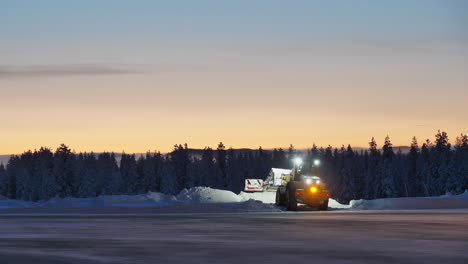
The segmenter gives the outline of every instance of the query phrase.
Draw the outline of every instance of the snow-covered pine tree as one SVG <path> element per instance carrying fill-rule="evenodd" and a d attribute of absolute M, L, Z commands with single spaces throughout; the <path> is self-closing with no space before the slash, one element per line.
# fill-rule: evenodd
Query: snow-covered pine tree
<path fill-rule="evenodd" d="M 360 184 L 355 180 L 357 180 L 356 175 L 356 157 L 355 153 L 350 145 L 348 145 L 345 151 L 343 145 L 342 152 L 344 152 L 344 165 L 342 171 L 342 195 L 341 200 L 348 202 L 353 199 L 355 199 L 355 193 L 357 193 L 357 189 L 359 188 L 357 184 Z"/>
<path fill-rule="evenodd" d="M 7 196 L 8 188 L 8 182 L 6 170 L 2 162 L 0 165 L 0 196 L 6 197 Z"/>
<path fill-rule="evenodd" d="M 120 163 L 120 171 L 122 179 L 120 186 L 120 193 L 127 194 L 135 194 L 143 192 L 142 180 L 140 178 L 143 176 L 139 176 L 137 172 L 137 162 L 134 154 L 132 155 L 122 153 Z M 139 163 L 144 163 L 140 160 L 144 159 L 141 156 Z"/>
<path fill-rule="evenodd" d="M 416 137 L 413 137 L 411 143 L 410 150 L 407 156 L 407 176 L 408 182 L 409 196 L 415 197 L 416 196 L 422 196 L 424 193 L 422 186 L 422 179 L 420 174 L 418 171 L 418 162 L 420 151 Z"/>
<path fill-rule="evenodd" d="M 422 179 L 421 184 L 422 189 L 424 194 L 424 196 L 430 196 L 432 193 L 432 186 L 433 182 L 432 177 L 432 166 L 431 161 L 430 150 L 432 146 L 432 144 L 429 139 L 426 139 L 421 148 L 421 152 L 418 158 L 418 167 L 417 172 L 419 176 L 417 177 L 421 179 Z"/>
<path fill-rule="evenodd" d="M 177 181 L 175 167 L 176 164 L 174 158 L 175 156 L 172 155 L 174 151 L 170 155 L 163 158 L 162 167 L 160 171 L 161 171 L 161 192 L 167 194 L 178 194 L 180 190 Z"/>
<path fill-rule="evenodd" d="M 434 183 L 433 188 L 435 192 L 434 195 L 440 195 L 444 194 L 447 190 L 445 189 L 447 180 L 449 179 L 451 174 L 454 173 L 454 169 L 450 166 L 451 154 L 451 146 L 447 133 L 439 130 L 435 137 L 436 137 L 435 144 L 432 157 L 432 162 L 434 166 L 433 175 Z"/>
<path fill-rule="evenodd" d="M 468 189 L 468 136 L 463 134 L 462 134 L 456 138 L 455 149 L 450 161 L 450 167 L 453 168 L 453 172 L 447 180 L 446 187 L 447 192 L 462 193 Z"/>
<path fill-rule="evenodd" d="M 149 188 L 148 190 L 151 191 L 155 192 L 159 192 L 161 188 L 161 171 L 163 160 L 162 156 L 160 152 L 147 152 L 146 154 L 144 168 L 144 173 L 146 176 Z"/>
<path fill-rule="evenodd" d="M 340 149 L 336 148 L 333 149 L 332 165 L 330 169 L 329 177 L 331 182 L 329 183 L 329 187 L 330 193 L 335 199 L 341 202 L 345 201 L 342 199 L 344 191 L 343 182 L 344 157 L 344 146 Z"/>
<path fill-rule="evenodd" d="M 67 145 L 61 144 L 57 149 L 54 154 L 53 174 L 58 187 L 58 195 L 61 197 L 68 197 L 72 196 L 72 191 L 73 181 L 75 178 L 73 174 L 75 169 L 73 167 L 75 159 L 75 155 Z"/>
<path fill-rule="evenodd" d="M 380 189 L 378 193 L 377 197 L 381 198 L 392 197 L 397 197 L 397 192 L 396 188 L 395 183 L 394 159 L 395 155 L 392 144 L 388 135 L 387 134 L 384 144 L 382 148 L 382 159 L 380 160 L 379 171 L 378 175 L 380 179 Z"/>
<path fill-rule="evenodd" d="M 396 192 L 394 197 L 409 197 L 411 192 L 409 183 L 408 172 L 408 166 L 407 155 L 403 154 L 401 148 L 399 148 L 393 160 L 392 171 L 393 171 L 395 188 Z"/>
<path fill-rule="evenodd" d="M 20 159 L 17 155 L 12 155 L 9 160 L 6 167 L 7 175 L 8 187 L 7 194 L 7 198 L 14 199 L 16 199 L 16 193 L 17 185 L 16 183 L 17 179 L 17 175 L 16 171 L 18 166 L 19 168 Z"/>
<path fill-rule="evenodd" d="M 238 174 L 235 168 L 237 164 L 237 159 L 236 159 L 234 150 L 233 150 L 231 146 L 226 152 L 226 167 L 227 189 L 236 192 L 242 191 L 239 189 L 241 181 L 238 177 Z"/>
<path fill-rule="evenodd" d="M 188 148 L 187 143 L 183 146 L 179 144 L 174 146 L 174 150 L 171 152 L 170 156 L 174 174 L 177 184 L 177 192 L 187 187 L 188 177 L 188 165 L 190 161 L 188 153 Z"/>
<path fill-rule="evenodd" d="M 201 170 L 199 182 L 201 187 L 202 186 L 214 186 L 216 185 L 215 174 L 215 169 L 214 156 L 213 149 L 209 147 L 205 147 L 203 151 L 202 152 L 202 156 L 200 162 L 200 166 Z"/>
<path fill-rule="evenodd" d="M 229 148 L 227 152 L 228 162 L 227 171 L 228 177 L 230 180 L 228 184 L 228 188 L 232 191 L 237 193 L 243 190 L 244 188 L 244 176 L 242 171 L 242 167 L 241 165 L 243 161 L 242 156 L 240 153 L 236 153 L 235 149 Z"/>
<path fill-rule="evenodd" d="M 262 147 L 259 147 L 257 151 L 255 153 L 254 151 L 255 167 L 254 172 L 255 178 L 262 179 L 266 179 L 266 178 L 272 167 L 272 158 L 270 153 L 266 151 L 264 151 Z"/>
<path fill-rule="evenodd" d="M 461 180 L 460 182 L 462 183 L 460 192 L 461 191 L 463 191 L 468 190 L 468 136 L 465 134 L 461 134 L 457 141 L 458 151 L 461 162 L 457 164 L 459 164 L 459 175 L 461 176 Z"/>
<path fill-rule="evenodd" d="M 355 169 L 353 177 L 354 186 L 353 195 L 352 199 L 356 200 L 361 199 L 363 199 L 365 192 L 365 177 L 367 169 L 367 160 L 368 156 L 367 151 L 364 151 L 360 150 L 362 151 L 358 155 L 358 152 L 355 152 L 354 163 L 354 169 Z"/>
<path fill-rule="evenodd" d="M 120 172 L 116 163 L 115 157 L 114 153 L 105 152 L 98 155 L 97 162 L 97 195 L 110 195 L 119 194 L 119 190 L 121 179 Z"/>
<path fill-rule="evenodd" d="M 77 169 L 78 177 L 80 180 L 79 184 L 78 184 L 76 196 L 84 198 L 85 197 L 94 197 L 98 194 L 97 187 L 98 170 L 97 169 L 97 159 L 95 154 L 93 152 L 89 153 L 80 153 L 77 158 Z"/>
<path fill-rule="evenodd" d="M 218 168 L 219 174 L 220 183 L 219 187 L 226 190 L 228 181 L 226 171 L 226 153 L 224 144 L 221 141 L 218 145 L 216 152 L 216 163 Z"/>
<path fill-rule="evenodd" d="M 322 147 L 322 150 L 320 155 L 322 158 L 320 166 L 320 174 L 323 180 L 328 184 L 329 188 L 334 185 L 335 180 L 336 176 L 335 169 L 335 162 L 333 154 L 333 150 L 332 146 L 328 145 L 328 147 L 324 149 Z M 331 194 L 334 199 L 335 197 L 333 193 L 332 192 Z"/>
<path fill-rule="evenodd" d="M 58 189 L 53 171 L 54 161 L 54 155 L 50 149 L 42 147 L 38 152 L 35 152 L 35 157 L 34 166 L 33 170 L 36 175 L 36 179 L 35 181 L 37 185 L 36 188 L 38 188 L 37 193 L 37 199 L 42 200 L 47 200 L 57 195 Z"/>
<path fill-rule="evenodd" d="M 378 197 L 381 189 L 381 182 L 379 176 L 379 172 L 378 167 L 380 159 L 380 153 L 377 148 L 377 144 L 373 136 L 369 144 L 369 154 L 367 162 L 366 188 L 367 192 L 365 195 L 365 199 L 373 199 Z"/>
<path fill-rule="evenodd" d="M 278 168 L 282 168 L 286 169 L 291 167 L 290 166 L 287 156 L 286 158 L 286 154 L 282 148 L 278 148 L 280 149 L 274 149 L 273 152 L 272 156 L 273 162 L 273 167 Z"/>

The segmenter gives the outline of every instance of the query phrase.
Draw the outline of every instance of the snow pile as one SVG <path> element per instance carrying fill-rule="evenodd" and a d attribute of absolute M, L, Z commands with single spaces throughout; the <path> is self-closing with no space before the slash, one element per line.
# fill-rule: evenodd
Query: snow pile
<path fill-rule="evenodd" d="M 250 199 L 260 201 L 264 203 L 274 204 L 275 202 L 275 200 L 276 192 L 272 192 L 267 191 L 263 192 L 257 192 L 251 193 L 241 192 L 238 196 L 242 198 L 244 200 L 248 200 Z"/>
<path fill-rule="evenodd" d="M 93 207 L 105 207 L 109 206 L 130 207 L 160 206 L 162 206 L 170 204 L 176 200 L 174 196 L 166 195 L 160 193 L 148 192 L 150 193 L 139 195 L 123 195 L 103 196 L 88 198 L 54 198 L 50 200 L 43 202 L 39 202 L 38 207 L 53 208 L 70 208 Z"/>
<path fill-rule="evenodd" d="M 277 207 L 273 204 L 264 203 L 261 201 L 251 199 L 244 202 L 238 203 L 233 204 L 234 206 L 235 211 L 244 212 L 281 212 L 282 210 Z"/>
<path fill-rule="evenodd" d="M 194 187 L 196 188 L 185 189 L 176 196 L 153 192 L 137 195 L 124 195 L 102 196 L 90 198 L 54 198 L 48 201 L 30 202 L 14 200 L 8 199 L 4 197 L 0 197 L 0 209 L 19 208 L 34 208 L 38 209 L 42 208 L 59 209 L 66 208 L 110 208 L 133 207 L 153 208 L 163 212 L 276 212 L 282 210 L 275 206 L 275 192 L 269 192 L 247 193 L 243 192 L 236 194 L 230 191 L 214 189 L 207 187 Z M 468 208 L 468 190 L 460 195 L 447 195 L 436 197 L 402 198 L 391 198 L 371 200 L 352 200 L 349 205 L 340 204 L 335 200 L 329 199 L 329 207 L 333 209 L 368 210 L 399 210 L 422 209 L 453 209 Z"/>
<path fill-rule="evenodd" d="M 84 207 L 106 207 L 110 206 L 127 207 L 148 207 L 167 206 L 182 203 L 186 204 L 205 203 L 238 203 L 246 200 L 230 191 L 220 190 L 204 187 L 194 187 L 196 188 L 184 189 L 176 196 L 154 192 L 150 192 L 146 194 L 134 195 L 122 195 L 102 196 L 90 198 L 54 198 L 48 201 L 38 203 L 38 206 L 49 208 L 61 208 Z"/>
<path fill-rule="evenodd" d="M 154 192 L 150 192 L 146 194 L 134 195 L 121 195 L 103 196 L 87 198 L 54 198 L 47 201 L 31 202 L 12 200 L 4 198 L 0 198 L 0 209 L 17 208 L 45 208 L 54 209 L 104 207 L 129 207 L 164 208 L 163 212 L 224 212 L 229 211 L 240 212 L 261 211 L 265 212 L 280 211 L 277 207 L 271 204 L 266 204 L 261 200 L 241 195 L 238 195 L 230 191 L 214 189 L 206 187 L 194 187 L 196 188 L 185 189 L 175 196 Z"/>
<path fill-rule="evenodd" d="M 241 197 L 230 191 L 214 189 L 206 187 L 193 187 L 195 188 L 186 189 L 182 190 L 176 197 L 177 201 L 189 203 L 234 203 L 244 201 Z"/>
<path fill-rule="evenodd" d="M 397 198 L 390 198 L 370 200 L 352 200 L 350 203 L 350 208 L 358 210 L 400 210 L 423 209 L 461 209 L 468 208 L 468 190 L 462 194 L 458 195 L 447 195 L 435 197 L 419 197 Z"/>
<path fill-rule="evenodd" d="M 34 206 L 35 203 L 31 202 L 22 201 L 16 200 L 8 199 L 2 196 L 1 198 L 0 196 L 0 209 L 13 208 L 24 208 Z"/>
<path fill-rule="evenodd" d="M 238 195 L 246 200 L 250 199 L 260 201 L 266 204 L 275 204 L 276 192 L 271 192 L 268 191 L 264 192 L 260 192 L 248 193 L 242 192 Z M 333 209 L 346 209 L 350 208 L 350 205 L 341 204 L 335 200 L 330 198 L 328 206 Z"/>
<path fill-rule="evenodd" d="M 335 200 L 330 198 L 329 201 L 328 207 L 330 208 L 339 209 L 348 209 L 352 206 L 346 204 L 342 204 Z"/>

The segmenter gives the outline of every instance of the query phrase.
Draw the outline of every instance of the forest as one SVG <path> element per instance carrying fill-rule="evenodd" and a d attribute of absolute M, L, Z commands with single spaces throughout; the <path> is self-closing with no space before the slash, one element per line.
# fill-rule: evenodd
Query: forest
<path fill-rule="evenodd" d="M 468 136 L 463 134 L 457 136 L 452 146 L 446 132 L 438 131 L 433 141 L 427 139 L 420 145 L 414 136 L 409 151 L 404 153 L 399 149 L 395 149 L 387 135 L 380 149 L 374 138 L 370 140 L 368 149 L 355 150 L 349 145 L 338 148 L 313 146 L 305 151 L 298 151 L 291 145 L 289 149 L 281 149 L 265 150 L 261 148 L 254 150 L 242 150 L 228 149 L 221 142 L 216 149 L 208 147 L 194 154 L 187 144 L 176 144 L 171 153 L 148 152 L 144 155 L 106 153 L 76 153 L 63 144 L 54 151 L 45 147 L 33 151 L 29 150 L 20 155 L 13 155 L 6 165 L 0 164 L 0 195 L 12 199 L 32 201 L 47 200 L 56 197 L 93 197 L 101 195 L 137 194 L 151 192 L 159 192 L 175 194 L 185 188 L 200 186 L 229 190 L 238 193 L 243 190 L 245 179 L 256 178 L 266 178 L 271 168 L 292 168 L 292 157 L 301 156 L 304 161 L 303 169 L 306 173 L 317 174 L 327 183 L 332 197 L 340 202 L 345 203 L 351 200 L 402 197 L 438 196 L 448 193 L 456 194 L 461 193 L 468 188 Z M 319 167 L 314 167 L 313 162 L 316 158 L 321 161 Z"/>

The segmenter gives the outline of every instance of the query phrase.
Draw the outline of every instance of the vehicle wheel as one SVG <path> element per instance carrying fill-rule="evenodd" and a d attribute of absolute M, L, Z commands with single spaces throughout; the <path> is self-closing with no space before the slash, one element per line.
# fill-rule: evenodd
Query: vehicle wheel
<path fill-rule="evenodd" d="M 297 211 L 297 204 L 296 193 L 295 195 L 296 190 L 293 184 L 289 184 L 287 187 L 286 194 L 286 204 L 287 210 L 292 211 Z"/>
<path fill-rule="evenodd" d="M 319 207 L 319 210 L 324 211 L 328 210 L 328 201 L 327 201 Z"/>
<path fill-rule="evenodd" d="M 276 192 L 275 204 L 278 206 L 282 206 L 284 203 L 282 198 L 281 195 L 279 188 L 278 188 Z"/>

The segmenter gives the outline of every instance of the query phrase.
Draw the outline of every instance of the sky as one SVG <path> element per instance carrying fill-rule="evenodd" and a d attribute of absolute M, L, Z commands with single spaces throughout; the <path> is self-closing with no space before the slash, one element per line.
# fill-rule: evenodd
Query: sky
<path fill-rule="evenodd" d="M 414 135 L 421 142 L 427 138 L 433 139 L 438 129 L 447 131 L 452 142 L 458 134 L 468 132 L 468 1 L 437 0 L 349 1 L 278 1 L 272 0 L 200 1 L 42 0 L 2 0 L 0 7 L 0 154 L 14 154 L 44 146 L 55 148 L 63 142 L 78 151 L 144 152 L 148 150 L 171 151 L 173 144 L 188 143 L 191 148 L 215 147 L 220 140 L 228 147 L 268 148 L 293 146 L 304 149 L 315 143 L 320 146 L 350 144 L 357 147 L 366 147 L 373 136 L 381 147 L 385 136 L 389 135 L 394 145 L 408 145 Z"/>

